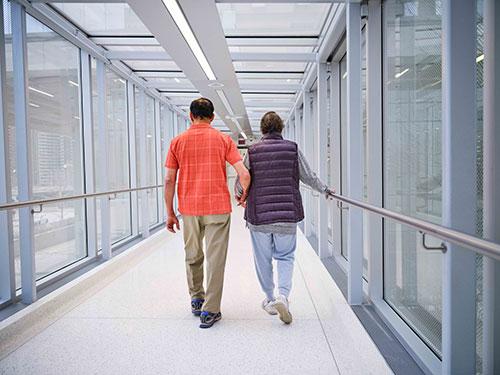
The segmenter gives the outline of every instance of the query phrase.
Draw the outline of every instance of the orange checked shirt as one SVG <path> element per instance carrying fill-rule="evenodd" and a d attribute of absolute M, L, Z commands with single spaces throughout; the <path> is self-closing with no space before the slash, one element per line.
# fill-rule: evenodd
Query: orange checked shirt
<path fill-rule="evenodd" d="M 179 210 L 181 214 L 197 216 L 231 213 L 231 205 L 230 196 L 227 184 L 226 162 L 233 165 L 242 159 L 235 144 L 229 136 L 223 134 L 207 123 L 193 125 L 185 132 L 173 139 L 170 145 L 165 165 L 168 169 L 178 169 L 178 190 Z"/>

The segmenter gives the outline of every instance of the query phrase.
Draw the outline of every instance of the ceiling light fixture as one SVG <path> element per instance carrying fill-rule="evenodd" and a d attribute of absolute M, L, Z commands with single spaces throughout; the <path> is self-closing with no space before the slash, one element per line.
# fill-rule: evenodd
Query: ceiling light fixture
<path fill-rule="evenodd" d="M 217 79 L 209 63 L 198 42 L 181 9 L 177 1 L 175 0 L 162 0 L 167 9 L 177 26 L 179 30 L 188 44 L 195 57 L 209 80 L 215 81 Z"/>
<path fill-rule="evenodd" d="M 76 87 L 79 87 L 79 84 L 71 80 L 68 80 L 68 82 L 71 86 L 72 85 Z"/>
<path fill-rule="evenodd" d="M 36 92 L 49 97 L 52 98 L 54 97 L 54 95 L 44 91 L 34 88 L 30 86 L 27 88 L 32 91 Z"/>
<path fill-rule="evenodd" d="M 30 101 L 29 106 L 36 108 L 40 108 L 40 105 L 33 103 L 31 103 Z"/>
<path fill-rule="evenodd" d="M 476 63 L 478 63 L 482 61 L 483 59 L 484 61 L 484 54 L 479 55 L 476 59 Z"/>
<path fill-rule="evenodd" d="M 176 77 L 173 79 L 178 83 L 182 82 Z"/>
<path fill-rule="evenodd" d="M 245 140 L 249 139 L 248 138 L 246 134 L 242 131 L 241 133 L 240 133 Z"/>
<path fill-rule="evenodd" d="M 226 108 L 228 112 L 231 117 L 234 117 L 234 113 L 227 98 L 222 90 L 216 90 L 216 92 L 219 97 Z"/>

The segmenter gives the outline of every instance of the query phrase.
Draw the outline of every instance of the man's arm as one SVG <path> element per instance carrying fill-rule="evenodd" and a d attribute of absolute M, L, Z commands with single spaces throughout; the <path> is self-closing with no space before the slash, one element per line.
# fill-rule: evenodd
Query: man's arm
<path fill-rule="evenodd" d="M 251 179 L 250 173 L 249 172 L 242 161 L 241 160 L 237 162 L 233 165 L 233 167 L 238 175 L 239 185 L 240 183 L 242 190 L 243 188 L 243 192 L 239 198 L 238 202 L 241 204 L 245 201 L 248 194 L 248 189 L 250 185 Z"/>
<path fill-rule="evenodd" d="M 175 194 L 176 185 L 177 169 L 167 168 L 167 172 L 165 180 L 165 187 L 164 194 L 167 213 L 167 228 L 170 232 L 175 233 L 174 224 L 177 228 L 177 230 L 180 230 L 179 222 L 175 214 L 173 206 L 173 201 Z"/>

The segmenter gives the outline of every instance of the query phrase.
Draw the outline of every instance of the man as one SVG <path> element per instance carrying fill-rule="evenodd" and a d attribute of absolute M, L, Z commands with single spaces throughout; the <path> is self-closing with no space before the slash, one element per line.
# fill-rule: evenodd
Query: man
<path fill-rule="evenodd" d="M 316 175 L 311 169 L 296 143 L 283 139 L 281 134 L 284 126 L 282 119 L 274 112 L 267 112 L 261 120 L 262 139 L 250 147 L 244 161 L 245 166 L 251 171 L 252 182 L 246 203 L 246 191 L 236 181 L 237 198 L 242 205 L 246 206 L 245 217 L 251 236 L 254 254 L 255 267 L 260 285 L 266 297 L 262 303 L 262 308 L 271 315 L 277 315 L 285 323 L 289 325 L 292 321 L 288 300 L 291 289 L 295 255 L 297 223 L 304 218 L 301 195 L 299 188 L 300 181 L 328 197 L 332 192 Z M 272 260 L 276 259 L 278 275 L 278 296 L 276 299 Z"/>
<path fill-rule="evenodd" d="M 186 258 L 185 258 L 192 313 L 196 316 L 200 316 L 200 328 L 209 328 L 221 318 L 220 306 L 222 294 L 225 264 L 228 246 L 230 223 L 231 204 L 229 191 L 227 185 L 226 162 L 230 163 L 236 171 L 245 192 L 250 184 L 250 175 L 243 163 L 235 144 L 230 137 L 221 133 L 211 126 L 214 116 L 214 107 L 210 99 L 200 98 L 190 104 L 190 116 L 192 123 L 189 129 L 172 140 L 166 162 L 167 174 L 165 184 L 165 199 L 167 210 L 167 229 L 175 234 L 174 226 L 180 229 L 179 222 L 174 212 L 173 203 L 178 173 L 178 193 L 179 211 L 182 215 Z M 207 278 L 206 293 L 203 286 L 204 274 L 204 260 L 205 254 L 207 259 Z M 203 240 L 205 236 L 206 242 L 206 255 L 203 251 Z"/>

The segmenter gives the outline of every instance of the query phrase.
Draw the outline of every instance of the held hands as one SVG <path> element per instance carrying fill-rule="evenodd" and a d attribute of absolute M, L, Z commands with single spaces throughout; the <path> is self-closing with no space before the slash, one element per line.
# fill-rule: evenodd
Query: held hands
<path fill-rule="evenodd" d="M 178 220 L 176 216 L 174 215 L 170 216 L 170 214 L 167 219 L 167 223 L 166 224 L 167 230 L 173 233 L 176 233 L 174 226 L 176 226 L 178 231 L 179 229 L 180 231 L 180 225 Z"/>
<path fill-rule="evenodd" d="M 246 208 L 246 200 L 248 196 L 248 190 L 249 189 L 245 190 L 241 196 L 237 196 L 235 197 L 238 203 L 238 206 L 243 206 L 241 207 Z"/>

